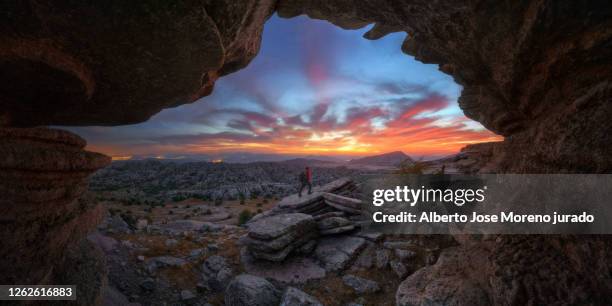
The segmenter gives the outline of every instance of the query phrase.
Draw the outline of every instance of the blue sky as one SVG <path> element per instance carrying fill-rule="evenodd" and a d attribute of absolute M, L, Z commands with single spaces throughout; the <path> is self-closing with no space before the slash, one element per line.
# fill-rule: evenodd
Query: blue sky
<path fill-rule="evenodd" d="M 193 103 L 162 111 L 143 124 L 115 127 L 91 127 L 69 128 L 88 140 L 89 149 L 115 156 L 189 154 L 231 152 L 250 152 L 279 154 L 366 155 L 398 150 L 414 155 L 440 155 L 454 152 L 468 143 L 494 140 L 498 138 L 478 124 L 464 117 L 456 102 L 461 89 L 450 77 L 438 71 L 437 65 L 426 65 L 401 52 L 400 47 L 406 33 L 393 33 L 373 42 L 362 37 L 371 26 L 356 30 L 343 30 L 325 21 L 313 20 L 303 16 L 285 20 L 273 15 L 265 26 L 261 50 L 248 67 L 218 80 L 212 94 Z"/>

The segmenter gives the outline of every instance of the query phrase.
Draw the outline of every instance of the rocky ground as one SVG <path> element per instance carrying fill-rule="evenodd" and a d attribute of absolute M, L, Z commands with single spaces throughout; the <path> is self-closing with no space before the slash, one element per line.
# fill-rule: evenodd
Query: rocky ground
<path fill-rule="evenodd" d="M 195 200 L 172 204 L 170 208 L 160 208 L 147 219 L 136 216 L 136 223 L 130 224 L 117 213 L 110 215 L 88 239 L 101 248 L 106 255 L 109 272 L 109 284 L 105 292 L 105 304 L 117 305 L 249 305 L 395 305 L 395 293 L 403 280 L 416 271 L 435 262 L 441 251 L 456 244 L 449 236 L 411 236 L 385 235 L 361 229 L 360 217 L 351 210 L 351 205 L 358 205 L 359 201 L 348 196 L 355 195 L 358 189 L 350 180 L 342 180 L 316 188 L 313 194 L 302 197 L 291 196 L 262 207 L 263 212 L 242 226 L 237 226 L 238 221 L 235 216 L 228 219 L 206 221 L 181 218 L 193 210 Z M 245 203 L 244 207 L 250 207 L 257 201 Z"/>

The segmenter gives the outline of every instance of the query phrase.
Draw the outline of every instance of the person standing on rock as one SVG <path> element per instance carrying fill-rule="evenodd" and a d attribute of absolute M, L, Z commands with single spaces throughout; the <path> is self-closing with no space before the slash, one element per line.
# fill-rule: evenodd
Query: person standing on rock
<path fill-rule="evenodd" d="M 302 191 L 307 185 L 308 187 L 308 194 L 312 194 L 312 175 L 311 171 L 309 167 L 305 167 L 305 170 L 301 173 L 299 177 L 300 183 L 299 193 L 298 194 L 300 198 L 302 195 Z"/>

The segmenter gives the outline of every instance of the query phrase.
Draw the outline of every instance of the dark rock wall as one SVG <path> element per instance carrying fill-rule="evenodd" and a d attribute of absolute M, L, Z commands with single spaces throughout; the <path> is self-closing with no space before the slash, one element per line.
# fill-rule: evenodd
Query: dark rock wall
<path fill-rule="evenodd" d="M 87 189 L 87 176 L 110 163 L 110 159 L 104 155 L 83 150 L 85 141 L 72 133 L 44 128 L 0 128 L 0 208 L 0 272 L 0 284 L 36 284 L 53 283 L 55 267 L 63 261 L 66 249 L 83 238 L 103 217 L 103 208 L 81 196 Z"/>
<path fill-rule="evenodd" d="M 165 108 L 191 102 L 210 93 L 217 78 L 246 66 L 258 52 L 264 22 L 272 14 L 274 1 L 189 0 L 185 1 L 34 1 L 11 0 L 0 2 L 0 125 L 24 126 L 47 125 L 117 125 L 141 122 Z"/>

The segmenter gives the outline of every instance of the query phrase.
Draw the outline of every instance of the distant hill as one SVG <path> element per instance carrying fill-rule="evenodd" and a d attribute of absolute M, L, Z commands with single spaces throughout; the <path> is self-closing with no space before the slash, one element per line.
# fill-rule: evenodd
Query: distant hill
<path fill-rule="evenodd" d="M 282 161 L 281 163 L 298 166 L 305 167 L 303 166 L 318 167 L 332 167 L 342 165 L 339 162 L 331 160 L 326 160 L 307 158 L 293 158 L 295 159 L 290 159 Z"/>
<path fill-rule="evenodd" d="M 406 160 L 413 162 L 412 158 L 404 153 L 400 151 L 396 151 L 392 152 L 378 155 L 369 156 L 361 158 L 355 159 L 349 161 L 349 165 L 357 165 L 380 166 L 393 166 L 393 167 L 397 166 L 402 162 Z"/>

